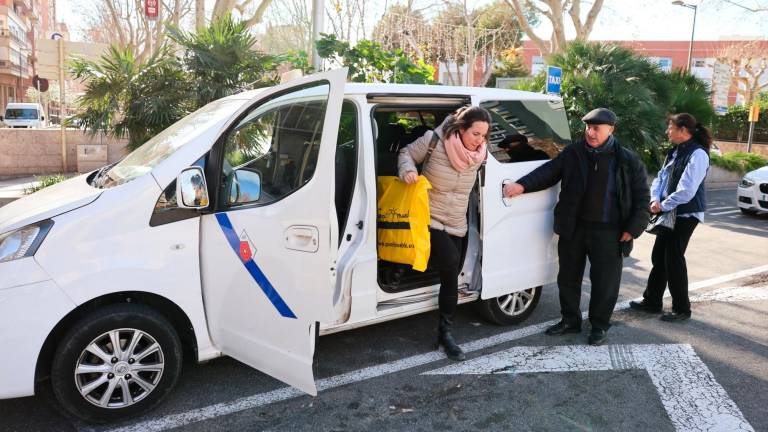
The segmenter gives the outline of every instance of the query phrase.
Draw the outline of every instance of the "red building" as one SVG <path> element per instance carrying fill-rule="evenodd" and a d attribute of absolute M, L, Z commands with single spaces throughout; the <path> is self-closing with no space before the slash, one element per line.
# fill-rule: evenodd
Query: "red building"
<path fill-rule="evenodd" d="M 601 41 L 608 43 L 615 43 L 633 50 L 641 55 L 649 58 L 663 70 L 668 71 L 675 69 L 686 69 L 688 60 L 689 41 Z M 743 45 L 747 43 L 755 43 L 759 49 L 768 53 L 768 40 L 753 41 L 739 40 L 730 40 L 728 41 L 694 41 L 691 58 L 691 72 L 698 77 L 707 82 L 712 82 L 714 64 L 716 60 L 724 51 L 730 47 Z M 540 51 L 532 41 L 525 41 L 522 50 L 523 61 L 533 76 L 544 68 L 545 60 Z M 736 93 L 734 88 L 730 90 L 728 100 L 730 104 L 736 103 Z M 762 81 L 768 81 L 768 74 L 763 74 Z"/>

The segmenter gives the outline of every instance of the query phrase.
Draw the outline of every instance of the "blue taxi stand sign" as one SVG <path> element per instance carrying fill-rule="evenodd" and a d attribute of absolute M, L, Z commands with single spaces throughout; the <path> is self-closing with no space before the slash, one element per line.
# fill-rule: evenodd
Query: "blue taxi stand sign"
<path fill-rule="evenodd" d="M 552 66 L 547 66 L 547 77 L 546 92 L 549 94 L 560 94 L 561 89 L 562 75 L 562 69 L 558 67 Z"/>

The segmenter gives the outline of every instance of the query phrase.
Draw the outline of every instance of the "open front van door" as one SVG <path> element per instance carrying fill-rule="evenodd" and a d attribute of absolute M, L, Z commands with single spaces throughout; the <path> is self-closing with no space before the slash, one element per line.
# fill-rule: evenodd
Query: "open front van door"
<path fill-rule="evenodd" d="M 551 283 L 555 280 L 557 271 L 556 237 L 553 232 L 553 211 L 559 191 L 559 185 L 544 191 L 524 195 L 511 199 L 503 199 L 502 184 L 515 181 L 557 155 L 564 146 L 570 143 L 570 135 L 562 101 L 541 99 L 536 100 L 486 100 L 480 104 L 491 113 L 493 122 L 489 138 L 489 155 L 485 170 L 485 178 L 482 193 L 481 231 L 483 244 L 482 269 L 483 280 L 481 298 L 485 300 Z M 503 140 L 510 146 L 509 150 L 498 148 Z M 514 301 L 524 302 L 524 298 L 514 297 Z"/>
<path fill-rule="evenodd" d="M 218 164 L 218 176 L 210 181 L 217 212 L 202 217 L 201 262 L 204 300 L 210 334 L 214 343 L 223 353 L 308 393 L 317 394 L 312 369 L 316 322 L 334 321 L 333 297 L 336 275 L 336 243 L 338 227 L 333 194 L 336 141 L 347 71 L 343 69 L 314 75 L 260 93 L 248 109 L 228 129 L 214 147 L 209 163 Z"/>

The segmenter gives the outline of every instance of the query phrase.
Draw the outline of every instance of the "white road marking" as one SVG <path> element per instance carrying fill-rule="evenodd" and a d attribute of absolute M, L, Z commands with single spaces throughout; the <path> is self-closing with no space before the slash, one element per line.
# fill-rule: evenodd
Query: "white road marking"
<path fill-rule="evenodd" d="M 768 300 L 768 285 L 764 286 L 727 287 L 718 289 L 705 293 L 698 294 L 690 297 L 690 302 L 703 302 L 707 301 L 728 302 L 736 302 L 753 301 Z"/>
<path fill-rule="evenodd" d="M 725 206 L 709 208 L 708 207 L 707 211 L 714 211 L 719 210 L 732 209 L 733 207 L 729 205 L 730 206 Z"/>
<path fill-rule="evenodd" d="M 741 211 L 737 209 L 735 210 L 724 211 L 712 213 L 713 212 L 706 213 L 713 216 L 728 214 L 737 213 L 738 213 Z"/>
<path fill-rule="evenodd" d="M 203 407 L 180 413 L 165 416 L 114 429 L 98 429 L 112 432 L 146 432 L 167 430 L 188 424 L 227 415 L 302 396 L 305 394 L 290 387 L 284 387 L 272 391 Z M 445 359 L 444 353 L 437 351 L 433 351 L 392 362 L 373 366 L 328 378 L 317 381 L 318 392 L 398 372 Z M 543 332 L 546 328 L 557 323 L 559 318 L 462 344 L 461 348 L 468 353 L 527 337 Z M 768 271 L 768 265 L 765 265 L 697 282 L 689 286 L 689 292 L 761 273 Z M 615 311 L 629 308 L 629 300 L 616 304 Z M 96 429 L 82 428 L 83 431 Z M 587 312 L 583 313 L 586 319 Z"/>
<path fill-rule="evenodd" d="M 602 371 L 630 369 L 646 369 L 675 428 L 679 431 L 750 431 L 754 430 L 720 384 L 717 383 L 712 373 L 697 355 L 690 345 L 670 345 L 614 345 L 599 347 L 579 346 L 517 347 L 423 373 L 423 375 L 498 374 L 511 374 L 555 372 Z"/>

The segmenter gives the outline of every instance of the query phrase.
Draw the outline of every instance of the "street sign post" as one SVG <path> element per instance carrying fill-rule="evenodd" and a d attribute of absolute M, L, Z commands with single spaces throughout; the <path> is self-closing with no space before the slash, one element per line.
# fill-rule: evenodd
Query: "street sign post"
<path fill-rule="evenodd" d="M 750 124 L 748 136 L 748 142 L 747 153 L 751 153 L 753 140 L 753 136 L 755 124 L 759 118 L 759 107 L 757 104 L 753 104 L 749 109 L 749 113 L 748 120 Z"/>
<path fill-rule="evenodd" d="M 552 94 L 559 95 L 561 91 L 562 73 L 562 69 L 558 67 L 548 66 L 547 69 L 547 78 L 546 91 L 548 94 Z"/>

